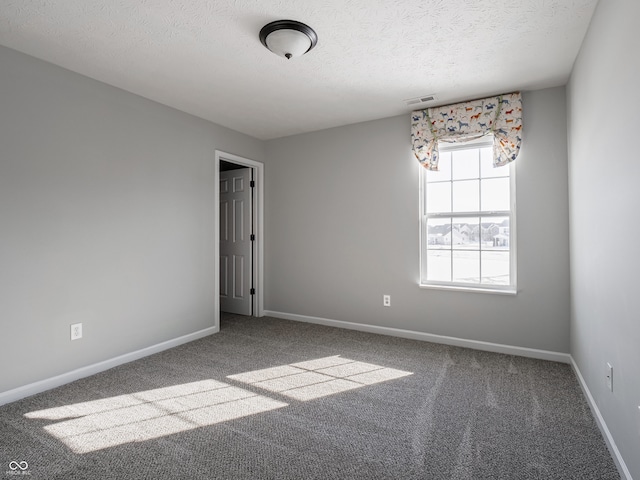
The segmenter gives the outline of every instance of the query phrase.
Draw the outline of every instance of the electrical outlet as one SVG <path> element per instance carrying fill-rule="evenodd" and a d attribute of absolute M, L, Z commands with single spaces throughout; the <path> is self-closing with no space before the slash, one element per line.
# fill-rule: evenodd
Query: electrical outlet
<path fill-rule="evenodd" d="M 82 323 L 71 324 L 71 340 L 75 340 L 83 338 L 82 337 Z"/>
<path fill-rule="evenodd" d="M 607 386 L 612 393 L 613 391 L 613 368 L 611 364 L 607 362 L 606 376 Z"/>
<path fill-rule="evenodd" d="M 388 307 L 390 307 L 390 295 L 383 295 L 383 306 Z"/>

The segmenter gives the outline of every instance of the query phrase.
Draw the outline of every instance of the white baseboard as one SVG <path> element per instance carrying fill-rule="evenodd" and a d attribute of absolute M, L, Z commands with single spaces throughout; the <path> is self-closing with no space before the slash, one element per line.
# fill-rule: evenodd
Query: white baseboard
<path fill-rule="evenodd" d="M 565 353 L 521 347 L 507 345 L 432 334 L 388 327 L 369 325 L 295 314 L 272 311 L 264 311 L 265 315 L 290 320 L 311 323 L 392 336 L 462 347 L 478 350 L 493 352 L 559 362 L 568 364 L 572 362 L 569 354 Z"/>
<path fill-rule="evenodd" d="M 189 334 L 159 343 L 145 348 L 77 369 L 43 380 L 26 385 L 4 392 L 0 393 L 0 405 L 10 403 L 21 399 L 74 381 L 115 367 L 201 338 L 218 332 L 220 327 L 214 326 Z"/>
<path fill-rule="evenodd" d="M 633 480 L 631 474 L 626 465 L 621 455 L 601 413 L 573 357 L 571 357 L 571 364 L 590 407 L 611 454 L 614 461 L 623 480 Z"/>

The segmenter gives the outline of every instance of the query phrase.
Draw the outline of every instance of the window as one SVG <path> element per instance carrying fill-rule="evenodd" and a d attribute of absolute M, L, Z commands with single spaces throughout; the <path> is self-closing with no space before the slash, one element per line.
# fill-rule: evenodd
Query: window
<path fill-rule="evenodd" d="M 479 141 L 454 144 L 439 142 L 439 171 L 429 171 L 421 167 L 420 181 L 421 249 L 421 286 L 512 293 L 516 292 L 515 217 L 515 162 L 503 167 L 493 168 L 493 137 L 484 137 Z"/>

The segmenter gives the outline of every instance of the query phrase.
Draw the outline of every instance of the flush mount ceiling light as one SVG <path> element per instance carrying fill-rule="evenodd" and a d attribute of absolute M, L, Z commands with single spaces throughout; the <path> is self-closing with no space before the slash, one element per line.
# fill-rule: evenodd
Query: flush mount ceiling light
<path fill-rule="evenodd" d="M 274 53 L 288 59 L 303 55 L 312 49 L 317 44 L 317 34 L 312 28 L 300 22 L 292 20 L 278 20 L 270 23 L 264 26 L 259 33 L 260 40 L 264 46 Z"/>

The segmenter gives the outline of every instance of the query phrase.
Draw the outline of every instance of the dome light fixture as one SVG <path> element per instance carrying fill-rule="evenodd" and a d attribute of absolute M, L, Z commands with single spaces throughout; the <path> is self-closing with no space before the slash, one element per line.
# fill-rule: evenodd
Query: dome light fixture
<path fill-rule="evenodd" d="M 265 25 L 260 31 L 259 36 L 261 43 L 267 48 L 274 53 L 285 58 L 289 59 L 303 55 L 312 49 L 317 43 L 317 34 L 312 28 L 300 22 L 292 20 L 278 20 Z"/>

